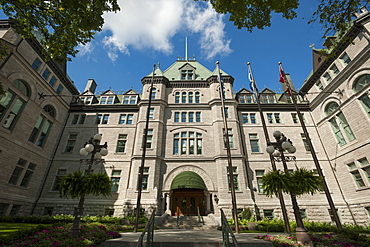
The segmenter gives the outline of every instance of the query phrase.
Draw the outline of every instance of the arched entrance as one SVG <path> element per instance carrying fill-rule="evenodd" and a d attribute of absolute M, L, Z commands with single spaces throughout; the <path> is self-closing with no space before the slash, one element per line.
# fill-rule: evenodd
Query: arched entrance
<path fill-rule="evenodd" d="M 184 171 L 176 176 L 173 180 L 171 184 L 171 211 L 173 216 L 178 214 L 183 215 L 198 215 L 198 208 L 201 215 L 205 215 L 205 197 L 204 193 L 207 189 L 203 180 L 199 175 L 194 172 L 188 171 Z"/>

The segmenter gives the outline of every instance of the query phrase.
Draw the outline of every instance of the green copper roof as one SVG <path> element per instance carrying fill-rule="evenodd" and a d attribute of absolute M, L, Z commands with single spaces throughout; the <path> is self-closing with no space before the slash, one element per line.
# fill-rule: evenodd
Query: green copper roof
<path fill-rule="evenodd" d="M 194 172 L 189 171 L 185 171 L 177 175 L 172 182 L 171 186 L 171 190 L 176 189 L 200 189 L 205 190 L 207 189 L 202 178 L 197 174 Z"/>
<path fill-rule="evenodd" d="M 174 78 L 174 80 L 180 80 L 180 72 L 181 68 L 186 67 L 187 64 L 194 68 L 195 68 L 195 72 L 196 76 L 195 80 L 205 80 L 209 77 L 213 75 L 213 72 L 208 69 L 201 64 L 194 60 L 188 60 L 190 61 L 182 60 L 178 60 L 167 69 L 163 72 L 164 76 L 171 80 Z M 223 76 L 227 74 L 223 72 Z"/>

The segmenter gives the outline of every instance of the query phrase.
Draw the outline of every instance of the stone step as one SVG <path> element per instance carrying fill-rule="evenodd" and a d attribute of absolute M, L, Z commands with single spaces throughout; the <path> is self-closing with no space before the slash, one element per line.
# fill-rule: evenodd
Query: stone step
<path fill-rule="evenodd" d="M 198 230 L 190 229 L 192 230 L 176 229 L 162 229 L 154 231 L 154 240 L 153 247 L 211 247 L 215 246 L 217 247 L 222 246 L 222 232 L 217 230 Z M 121 233 L 122 238 L 115 239 L 109 240 L 98 246 L 100 247 L 135 247 L 140 236 L 140 232 L 136 233 L 130 232 L 125 233 Z M 258 235 L 265 235 L 261 233 L 259 234 L 253 233 L 240 233 L 235 235 L 238 242 L 238 246 L 243 247 L 273 247 L 272 243 L 265 241 L 253 238 Z M 232 242 L 231 237 L 229 242 Z M 145 238 L 146 241 L 146 235 Z"/>

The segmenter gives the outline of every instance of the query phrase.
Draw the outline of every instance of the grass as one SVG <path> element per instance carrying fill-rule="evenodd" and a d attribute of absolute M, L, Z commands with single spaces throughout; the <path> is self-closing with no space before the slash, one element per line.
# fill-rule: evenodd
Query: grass
<path fill-rule="evenodd" d="M 33 228 L 38 226 L 40 224 L 22 223 L 0 223 L 0 237 L 7 236 L 10 234 L 21 230 Z"/>

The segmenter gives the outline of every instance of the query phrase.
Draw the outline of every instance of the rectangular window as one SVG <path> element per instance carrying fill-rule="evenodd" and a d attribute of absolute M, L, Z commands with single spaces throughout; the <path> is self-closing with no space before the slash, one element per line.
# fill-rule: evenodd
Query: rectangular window
<path fill-rule="evenodd" d="M 133 114 L 128 114 L 127 117 L 127 124 L 132 124 L 133 122 Z"/>
<path fill-rule="evenodd" d="M 182 122 L 186 122 L 187 113 L 186 112 L 182 112 L 181 115 L 181 120 Z"/>
<path fill-rule="evenodd" d="M 52 191 L 59 191 L 60 182 L 61 178 L 67 174 L 67 170 L 65 169 L 58 169 L 57 173 L 56 174 L 56 175 L 52 189 Z"/>
<path fill-rule="evenodd" d="M 188 118 L 189 122 L 194 122 L 194 112 L 189 112 L 189 114 Z"/>
<path fill-rule="evenodd" d="M 9 206 L 9 204 L 1 203 L 0 204 L 0 216 L 5 216 L 8 208 Z"/>
<path fill-rule="evenodd" d="M 316 86 L 320 92 L 324 89 L 324 87 L 321 81 L 320 80 L 316 81 L 315 86 L 316 84 Z"/>
<path fill-rule="evenodd" d="M 94 123 L 98 124 L 101 124 L 102 116 L 102 114 L 97 114 L 96 122 Z"/>
<path fill-rule="evenodd" d="M 179 134 L 177 133 L 175 134 L 174 135 L 174 142 L 173 153 L 174 155 L 178 155 L 179 153 L 179 141 L 180 143 Z"/>
<path fill-rule="evenodd" d="M 332 79 L 329 73 L 325 73 L 323 76 L 324 79 L 328 84 Z"/>
<path fill-rule="evenodd" d="M 28 167 L 24 175 L 20 185 L 22 187 L 26 187 L 24 188 L 28 187 L 28 186 L 33 174 L 36 167 L 36 164 L 30 163 L 29 163 Z"/>
<path fill-rule="evenodd" d="M 243 122 L 244 124 L 250 122 L 248 121 L 249 119 L 248 118 L 248 114 L 242 114 Z"/>
<path fill-rule="evenodd" d="M 137 100 L 137 96 L 131 96 L 130 99 L 130 104 L 136 104 Z"/>
<path fill-rule="evenodd" d="M 101 119 L 101 124 L 108 124 L 109 116 L 109 114 L 104 114 Z"/>
<path fill-rule="evenodd" d="M 106 104 L 107 100 L 107 97 L 101 97 L 100 100 L 100 104 Z"/>
<path fill-rule="evenodd" d="M 119 124 L 123 124 L 127 123 L 127 114 L 121 114 L 119 120 Z"/>
<path fill-rule="evenodd" d="M 53 87 L 54 87 L 55 84 L 57 80 L 53 75 L 49 81 L 49 85 Z"/>
<path fill-rule="evenodd" d="M 174 115 L 174 122 L 179 122 L 180 113 L 179 112 L 175 112 Z"/>
<path fill-rule="evenodd" d="M 196 122 L 201 122 L 201 112 L 196 112 Z"/>
<path fill-rule="evenodd" d="M 232 129 L 228 129 L 228 136 L 230 148 L 234 148 L 233 137 Z M 224 148 L 227 148 L 226 143 L 226 136 L 225 129 L 223 129 L 224 135 Z"/>
<path fill-rule="evenodd" d="M 353 132 L 352 131 L 343 113 L 341 111 L 338 115 L 337 113 L 337 118 L 339 121 L 340 125 L 344 131 L 345 135 L 346 135 L 347 139 L 349 142 L 354 140 L 355 139 L 356 139 Z"/>
<path fill-rule="evenodd" d="M 281 123 L 280 114 L 278 113 L 274 113 L 275 123 Z"/>
<path fill-rule="evenodd" d="M 84 124 L 86 117 L 86 115 L 85 114 L 81 114 L 79 117 L 78 125 L 79 124 Z"/>
<path fill-rule="evenodd" d="M 32 66 L 37 72 L 40 67 L 42 63 L 40 59 L 36 58 L 32 64 L 31 66 Z"/>
<path fill-rule="evenodd" d="M 64 88 L 62 85 L 59 85 L 56 90 L 57 95 L 58 94 L 61 94 Z"/>
<path fill-rule="evenodd" d="M 46 68 L 42 74 L 42 77 L 46 80 L 47 80 L 51 73 L 49 69 Z"/>
<path fill-rule="evenodd" d="M 74 147 L 77 139 L 77 135 L 79 134 L 69 134 L 69 136 L 66 147 L 64 152 L 68 153 L 73 152 Z"/>
<path fill-rule="evenodd" d="M 274 210 L 272 209 L 265 209 L 263 210 L 264 216 L 264 218 L 273 219 L 274 217 Z"/>
<path fill-rule="evenodd" d="M 123 104 L 129 104 L 130 97 L 128 96 L 124 96 Z"/>
<path fill-rule="evenodd" d="M 367 94 L 366 92 L 365 94 L 360 97 L 359 99 L 361 103 L 361 104 L 365 110 L 366 114 L 370 117 L 370 99 L 368 95 Z"/>
<path fill-rule="evenodd" d="M 351 60 L 347 54 L 348 53 L 344 53 L 340 58 L 340 59 L 345 67 L 346 66 L 351 62 Z"/>
<path fill-rule="evenodd" d="M 273 117 L 272 113 L 267 113 L 267 119 L 269 123 L 274 123 Z"/>
<path fill-rule="evenodd" d="M 116 152 L 119 153 L 123 153 L 125 152 L 125 148 L 127 140 L 127 134 L 119 134 L 117 143 Z"/>
<path fill-rule="evenodd" d="M 15 96 L 14 95 L 12 92 L 8 91 L 7 90 L 1 99 L 0 97 L 0 120 L 4 116 L 9 107 L 13 101 Z"/>
<path fill-rule="evenodd" d="M 255 172 L 256 176 L 258 191 L 259 193 L 263 193 L 264 192 L 263 188 L 262 177 L 263 176 L 265 171 L 263 170 L 256 170 Z"/>
<path fill-rule="evenodd" d="M 85 100 L 85 104 L 91 104 L 92 103 L 92 99 L 94 98 L 90 97 L 86 97 Z"/>
<path fill-rule="evenodd" d="M 148 189 L 148 185 L 149 171 L 149 167 L 144 167 L 143 173 L 142 184 L 142 190 L 144 190 L 144 191 Z M 140 170 L 142 169 L 139 169 L 138 180 L 137 190 L 139 188 L 140 174 Z"/>
<path fill-rule="evenodd" d="M 154 129 L 148 129 L 147 132 L 147 137 L 146 148 L 152 148 L 153 131 L 153 130 Z M 144 143 L 144 136 L 145 132 L 144 130 L 143 137 L 143 142 L 141 143 Z"/>
<path fill-rule="evenodd" d="M 337 66 L 334 64 L 330 67 L 330 71 L 334 74 L 333 75 L 337 76 L 335 75 L 339 74 L 339 70 Z"/>
<path fill-rule="evenodd" d="M 77 124 L 79 117 L 79 116 L 80 115 L 76 114 L 72 116 L 72 120 L 71 123 L 72 125 Z"/>
<path fill-rule="evenodd" d="M 8 183 L 13 185 L 17 185 L 20 178 L 22 174 L 24 169 L 25 169 L 27 161 L 22 159 L 19 159 L 15 168 L 8 182 Z"/>
<path fill-rule="evenodd" d="M 238 178 L 238 171 L 237 167 L 232 167 L 233 171 L 233 175 L 234 185 L 235 191 L 239 191 Z M 231 182 L 230 178 L 231 176 L 229 171 L 229 167 L 227 167 L 228 181 L 228 188 L 230 192 L 231 190 L 231 185 L 230 180 Z"/>
<path fill-rule="evenodd" d="M 10 211 L 9 215 L 12 216 L 18 215 L 21 207 L 21 205 L 15 205 L 15 203 L 12 207 L 11 211 Z"/>
<path fill-rule="evenodd" d="M 114 98 L 115 97 L 111 96 L 107 98 L 107 104 L 113 104 L 114 102 Z"/>
<path fill-rule="evenodd" d="M 340 129 L 335 117 L 331 119 L 330 118 L 329 122 L 336 138 L 338 142 L 339 145 L 342 146 L 346 144 L 347 143 Z"/>
<path fill-rule="evenodd" d="M 149 113 L 149 119 L 154 119 L 154 108 L 150 108 Z"/>
<path fill-rule="evenodd" d="M 121 173 L 121 170 L 112 170 L 111 180 L 112 182 L 111 192 L 118 192 L 119 185 Z"/>
<path fill-rule="evenodd" d="M 356 164 L 354 162 L 350 162 L 352 163 L 347 164 L 348 169 L 349 169 L 354 181 L 355 182 L 357 187 L 360 188 L 366 187 L 365 182 L 364 182 L 358 169 L 357 168 Z"/>
<path fill-rule="evenodd" d="M 11 109 L 11 110 L 3 123 L 3 127 L 7 129 L 12 130 L 14 127 L 20 115 L 20 114 L 24 107 L 25 103 L 24 101 L 18 98 Z"/>
<path fill-rule="evenodd" d="M 250 116 L 250 121 L 252 124 L 256 124 L 256 117 L 254 113 L 251 113 Z"/>
<path fill-rule="evenodd" d="M 35 125 L 28 140 L 33 143 L 35 143 L 36 140 L 42 127 L 45 120 L 45 117 L 41 115 L 40 115 L 37 120 Z"/>
<path fill-rule="evenodd" d="M 308 152 L 312 152 L 311 151 L 307 138 L 306 140 L 306 137 L 304 133 L 301 133 L 301 137 L 306 151 Z"/>
<path fill-rule="evenodd" d="M 299 120 L 297 113 L 291 113 L 292 119 L 294 124 L 295 123 L 300 123 Z M 306 123 L 305 116 L 304 118 L 304 113 L 301 113 L 302 118 L 304 123 Z"/>
<path fill-rule="evenodd" d="M 229 118 L 229 110 L 226 106 L 226 108 L 224 108 L 225 112 L 225 116 L 224 114 L 225 118 Z"/>
<path fill-rule="evenodd" d="M 259 143 L 258 135 L 256 134 L 249 134 L 250 143 L 251 147 L 251 151 L 252 153 L 256 153 L 260 152 Z"/>
<path fill-rule="evenodd" d="M 47 120 L 44 125 L 43 127 L 40 135 L 37 142 L 36 143 L 37 146 L 44 147 L 45 143 L 46 143 L 47 137 L 49 133 L 52 126 L 52 122 L 48 120 Z"/>
<path fill-rule="evenodd" d="M 299 209 L 300 213 L 302 219 L 307 219 L 307 214 L 305 209 L 301 209 L 300 210 Z"/>

